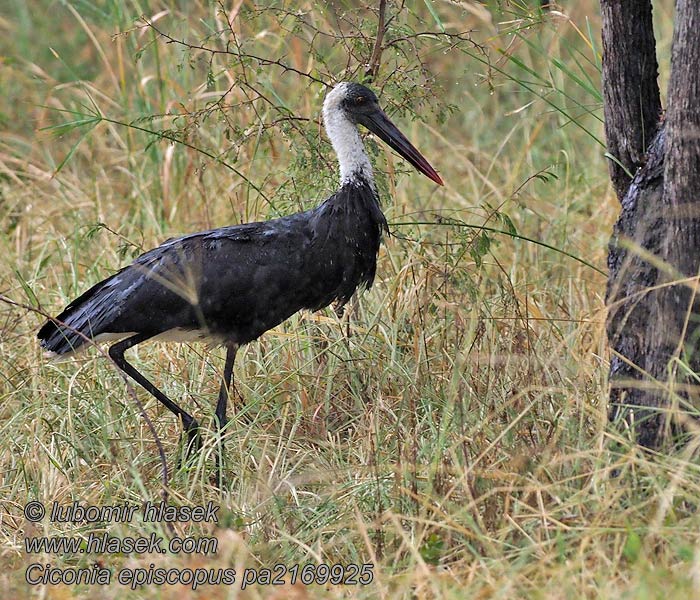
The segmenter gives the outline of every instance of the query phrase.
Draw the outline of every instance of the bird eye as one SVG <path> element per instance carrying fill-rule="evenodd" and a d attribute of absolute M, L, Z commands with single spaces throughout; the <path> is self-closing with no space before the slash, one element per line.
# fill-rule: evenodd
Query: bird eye
<path fill-rule="evenodd" d="M 355 98 L 355 103 L 358 104 L 362 104 L 365 102 L 366 98 L 363 96 L 359 96 Z"/>

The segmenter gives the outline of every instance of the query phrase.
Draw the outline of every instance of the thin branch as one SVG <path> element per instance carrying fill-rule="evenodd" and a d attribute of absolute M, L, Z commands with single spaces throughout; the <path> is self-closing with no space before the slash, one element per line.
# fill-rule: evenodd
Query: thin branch
<path fill-rule="evenodd" d="M 369 82 L 374 81 L 378 73 L 383 49 L 383 40 L 388 24 L 385 19 L 386 11 L 386 0 L 380 0 L 377 30 L 377 34 L 366 74 L 366 77 Z"/>
<path fill-rule="evenodd" d="M 144 18 L 144 26 L 150 28 L 160 36 L 165 39 L 167 43 L 171 43 L 183 46 L 191 50 L 200 50 L 215 55 L 226 55 L 233 56 L 240 59 L 244 57 L 239 53 L 234 52 L 229 49 L 222 50 L 198 44 L 191 43 L 186 41 L 175 38 L 157 28 L 152 22 Z M 246 53 L 244 58 L 249 58 L 258 61 L 261 65 L 268 66 L 276 66 L 280 68 L 285 72 L 292 72 L 309 79 L 326 87 L 330 87 L 329 84 L 308 73 L 297 69 L 279 60 L 272 60 L 248 53 Z"/>

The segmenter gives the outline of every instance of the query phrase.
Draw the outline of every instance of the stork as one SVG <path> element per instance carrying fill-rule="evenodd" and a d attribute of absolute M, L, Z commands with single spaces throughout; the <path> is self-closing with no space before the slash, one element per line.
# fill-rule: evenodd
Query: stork
<path fill-rule="evenodd" d="M 37 333 L 42 346 L 51 357 L 68 356 L 85 345 L 87 340 L 117 342 L 109 347 L 109 354 L 117 366 L 181 419 L 188 441 L 188 453 L 199 448 L 198 424 L 194 417 L 170 399 L 124 358 L 127 350 L 148 340 L 205 341 L 226 346 L 225 365 L 215 413 L 219 434 L 227 421 L 227 402 L 237 348 L 252 341 L 301 310 L 317 311 L 335 302 L 342 307 L 359 287 L 369 288 L 375 276 L 377 255 L 383 233 L 389 230 L 380 205 L 371 165 L 357 127 L 359 123 L 383 140 L 423 174 L 441 186 L 440 176 L 383 112 L 374 93 L 363 85 L 342 81 L 327 94 L 323 106 L 323 121 L 340 166 L 340 189 L 316 208 L 268 221 L 234 225 L 173 238 L 136 258 L 133 263 L 93 286 L 69 304 L 58 316 L 47 321 Z"/>

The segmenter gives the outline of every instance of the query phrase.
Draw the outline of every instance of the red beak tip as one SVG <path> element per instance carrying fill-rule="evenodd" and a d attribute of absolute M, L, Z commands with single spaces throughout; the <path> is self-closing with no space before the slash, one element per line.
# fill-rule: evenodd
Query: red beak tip
<path fill-rule="evenodd" d="M 436 183 L 441 186 L 444 186 L 444 183 L 440 176 L 435 171 L 431 171 L 433 172 L 429 174 L 428 175 L 429 178 Z"/>

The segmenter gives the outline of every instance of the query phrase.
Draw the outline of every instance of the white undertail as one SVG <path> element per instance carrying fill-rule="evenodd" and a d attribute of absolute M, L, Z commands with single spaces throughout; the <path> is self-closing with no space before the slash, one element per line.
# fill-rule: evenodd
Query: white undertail
<path fill-rule="evenodd" d="M 336 85 L 331 92 L 327 95 L 323 105 L 323 118 L 326 131 L 338 158 L 340 170 L 340 185 L 356 180 L 360 175 L 374 187 L 374 181 L 372 168 L 357 127 L 347 116 L 342 106 L 342 101 L 347 92 L 348 83 L 343 82 Z"/>

